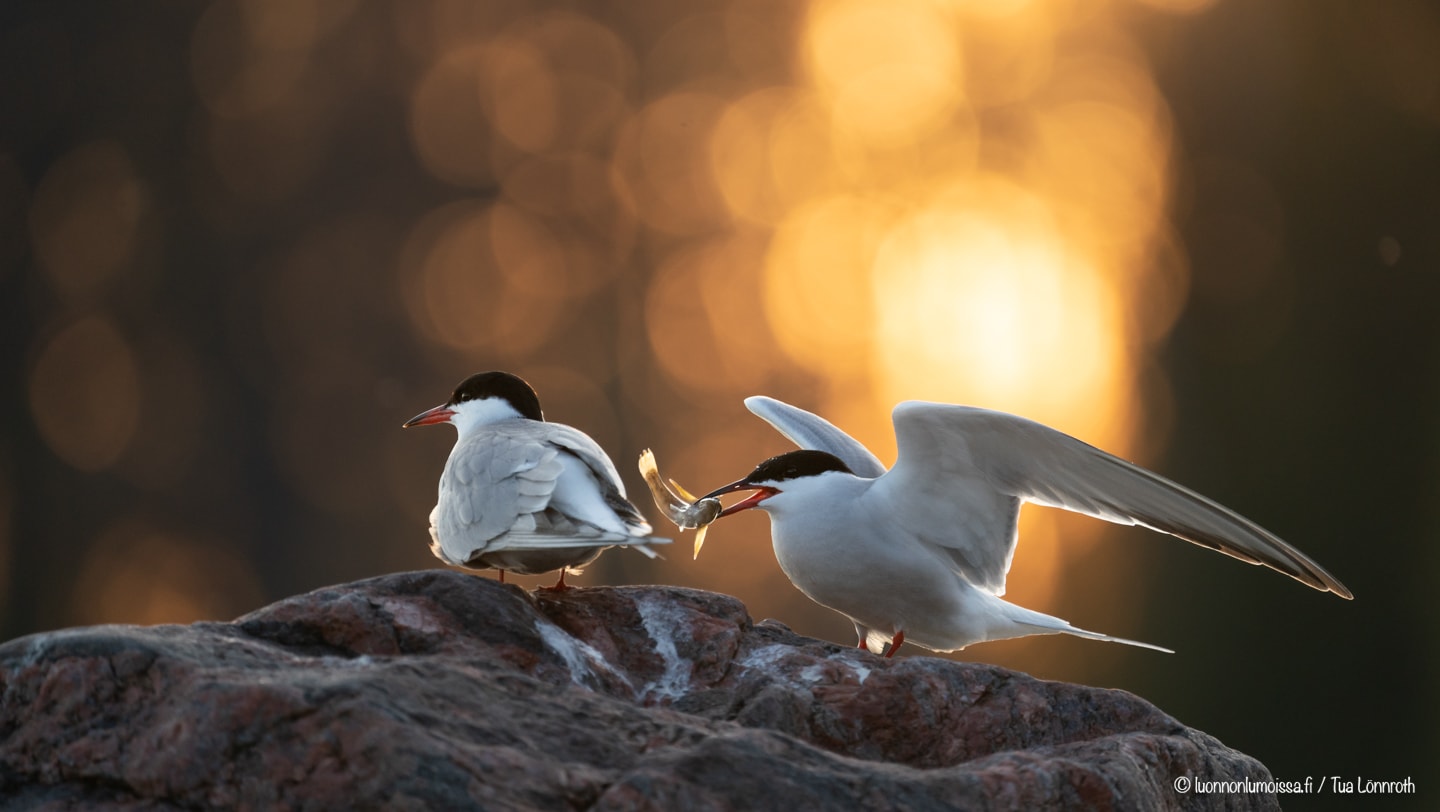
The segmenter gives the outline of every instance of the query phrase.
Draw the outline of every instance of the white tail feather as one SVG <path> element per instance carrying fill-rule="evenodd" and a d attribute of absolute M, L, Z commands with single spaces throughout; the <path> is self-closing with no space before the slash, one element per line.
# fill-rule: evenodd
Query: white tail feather
<path fill-rule="evenodd" d="M 1003 607 L 1008 620 L 1020 627 L 1034 630 L 1022 634 L 1049 634 L 1064 633 L 1087 639 L 1117 643 L 1173 654 L 1173 650 L 1152 644 L 1113 636 L 1091 631 L 1077 627 L 1064 620 L 996 599 Z"/>

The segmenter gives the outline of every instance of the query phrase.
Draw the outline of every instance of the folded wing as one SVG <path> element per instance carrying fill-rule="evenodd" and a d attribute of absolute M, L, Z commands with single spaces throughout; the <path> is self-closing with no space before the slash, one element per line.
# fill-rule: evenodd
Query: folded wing
<path fill-rule="evenodd" d="M 651 527 L 625 497 L 613 467 L 588 437 L 572 429 L 585 443 L 576 442 L 568 433 L 531 436 L 524 431 L 479 431 L 453 451 L 439 482 L 442 495 L 431 517 L 433 538 L 444 559 L 460 566 L 485 553 L 514 550 L 662 543 L 668 540 L 648 538 Z M 560 505 L 581 505 L 583 510 L 560 510 Z M 567 486 L 582 493 L 565 494 Z M 598 484 L 598 491 L 582 492 Z"/>

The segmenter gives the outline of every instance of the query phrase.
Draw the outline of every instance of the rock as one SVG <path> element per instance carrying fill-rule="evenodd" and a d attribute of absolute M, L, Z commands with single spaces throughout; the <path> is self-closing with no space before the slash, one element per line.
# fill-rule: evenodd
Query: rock
<path fill-rule="evenodd" d="M 7 808 L 484 809 L 698 810 L 891 809 L 1275 809 L 1273 795 L 1177 794 L 1173 780 L 1268 779 L 1265 767 L 1125 692 L 1043 681 L 1000 668 L 913 655 L 890 660 L 750 621 L 741 603 L 722 595 L 665 587 L 589 588 L 529 595 L 517 587 L 454 572 L 428 571 L 382 577 L 296 596 L 231 622 L 149 627 L 101 626 L 34 635 L 0 645 L 0 797 Z"/>

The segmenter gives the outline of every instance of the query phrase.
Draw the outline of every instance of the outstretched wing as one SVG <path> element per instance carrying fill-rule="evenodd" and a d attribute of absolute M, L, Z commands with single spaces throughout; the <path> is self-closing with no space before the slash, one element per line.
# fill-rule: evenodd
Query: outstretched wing
<path fill-rule="evenodd" d="M 1022 500 L 1078 512 L 1120 524 L 1145 526 L 1288 575 L 1314 588 L 1351 599 L 1352 593 L 1316 562 L 1260 526 L 1225 507 L 1167 479 L 1046 426 L 1018 416 L 979 408 L 912 401 L 899 404 L 892 414 L 899 451 L 895 467 L 875 484 L 879 495 L 905 501 L 901 519 L 923 537 L 926 529 L 960 527 L 964 532 L 928 533 L 927 542 L 953 558 L 961 572 L 978 585 L 1000 595 L 1014 550 L 1019 505 Z"/>
<path fill-rule="evenodd" d="M 765 396 L 751 396 L 744 401 L 747 408 L 801 448 L 827 452 L 839 458 L 855 475 L 866 478 L 878 478 L 886 472 L 885 466 L 862 444 L 826 420 L 805 410 Z"/>

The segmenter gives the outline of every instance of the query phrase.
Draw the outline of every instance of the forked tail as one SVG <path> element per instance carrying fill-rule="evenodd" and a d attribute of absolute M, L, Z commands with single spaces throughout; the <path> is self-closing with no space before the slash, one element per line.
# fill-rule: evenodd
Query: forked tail
<path fill-rule="evenodd" d="M 1010 620 L 1020 626 L 1035 629 L 1031 634 L 1047 634 L 1064 633 L 1088 639 L 1122 644 L 1154 650 L 1160 652 L 1174 654 L 1173 650 L 1156 645 L 1099 633 L 1076 627 L 1064 620 L 1027 609 L 1005 602 L 1010 611 Z"/>

